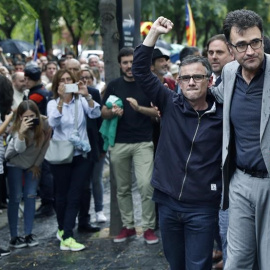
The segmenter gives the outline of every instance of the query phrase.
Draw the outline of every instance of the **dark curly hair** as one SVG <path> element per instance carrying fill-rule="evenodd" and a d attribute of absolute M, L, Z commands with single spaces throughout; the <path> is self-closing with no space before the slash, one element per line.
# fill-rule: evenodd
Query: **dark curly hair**
<path fill-rule="evenodd" d="M 230 38 L 231 28 L 233 27 L 237 27 L 240 33 L 249 28 L 256 27 L 257 25 L 263 36 L 263 22 L 261 17 L 256 13 L 254 11 L 241 9 L 243 10 L 237 10 L 229 12 L 226 17 L 223 24 L 223 31 L 228 42 L 230 42 Z"/>
<path fill-rule="evenodd" d="M 9 114 L 11 112 L 11 108 L 13 101 L 13 89 L 11 81 L 6 77 L 2 75 L 0 75 L 0 112 L 2 121 L 4 121 L 5 117 L 5 115 Z"/>

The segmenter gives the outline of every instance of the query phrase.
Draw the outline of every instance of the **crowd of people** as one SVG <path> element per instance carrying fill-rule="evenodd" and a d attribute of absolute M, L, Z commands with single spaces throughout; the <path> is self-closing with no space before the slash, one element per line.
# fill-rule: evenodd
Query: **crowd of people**
<path fill-rule="evenodd" d="M 135 177 L 141 198 L 143 238 L 148 245 L 159 243 L 155 229 L 160 229 L 164 253 L 171 270 L 207 270 L 212 268 L 229 270 L 242 269 L 268 269 L 269 241 L 268 235 L 270 226 L 268 219 L 270 186 L 269 119 L 269 61 L 267 41 L 263 35 L 263 22 L 259 15 L 249 10 L 238 10 L 228 13 L 224 21 L 224 34 L 218 34 L 210 38 L 202 55 L 198 49 L 187 47 L 182 50 L 179 63 L 171 64 L 168 57 L 155 44 L 160 35 L 170 32 L 173 27 L 172 21 L 160 16 L 153 24 L 143 43 L 136 48 L 122 48 L 117 58 L 122 75 L 105 85 L 104 62 L 95 54 L 86 59 L 76 59 L 72 53 L 59 60 L 43 56 L 35 62 L 31 60 L 25 63 L 20 60 L 6 68 L 7 58 L 0 70 L 0 111 L 1 115 L 0 130 L 1 147 L 0 154 L 1 208 L 8 202 L 8 217 L 10 232 L 10 247 L 17 248 L 38 246 L 38 239 L 32 232 L 34 217 L 44 217 L 56 214 L 57 221 L 56 236 L 59 241 L 61 250 L 81 251 L 86 246 L 76 241 L 73 236 L 75 221 L 78 216 L 78 231 L 82 233 L 98 232 L 101 228 L 91 225 L 89 216 L 91 192 L 94 198 L 97 223 L 107 221 L 103 211 L 103 196 L 102 173 L 106 152 L 109 151 L 111 171 L 116 183 L 116 194 L 123 227 L 112 241 L 120 243 L 137 236 L 132 197 L 132 184 Z M 53 163 L 45 157 L 51 140 L 69 142 L 74 146 L 70 162 Z M 22 195 L 24 202 L 24 236 L 18 235 L 18 210 Z M 35 214 L 35 200 L 38 191 L 42 205 Z M 69 85 L 76 87 L 71 92 L 67 91 Z M 0 249 L 3 257 L 10 252 Z M 7 195 L 5 183 L 9 186 Z"/>

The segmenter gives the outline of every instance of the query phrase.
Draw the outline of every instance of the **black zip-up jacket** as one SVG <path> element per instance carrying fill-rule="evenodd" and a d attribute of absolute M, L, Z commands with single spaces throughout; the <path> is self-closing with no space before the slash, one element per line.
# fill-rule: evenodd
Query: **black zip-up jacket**
<path fill-rule="evenodd" d="M 207 101 L 209 105 L 209 109 L 201 115 L 192 108 L 183 95 L 174 92 L 166 88 L 150 70 L 152 52 L 154 48 L 141 45 L 135 49 L 132 71 L 136 81 L 141 87 L 150 100 L 158 107 L 161 113 L 161 132 L 156 153 L 153 174 L 151 183 L 153 187 L 178 200 L 187 203 L 203 205 L 217 208 L 220 203 L 222 181 L 221 170 L 222 132 L 222 105 L 216 103 L 213 97 L 207 95 Z"/>

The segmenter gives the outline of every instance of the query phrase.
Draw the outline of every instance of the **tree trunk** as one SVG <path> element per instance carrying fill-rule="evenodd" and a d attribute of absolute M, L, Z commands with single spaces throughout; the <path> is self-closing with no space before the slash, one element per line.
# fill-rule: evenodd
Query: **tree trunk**
<path fill-rule="evenodd" d="M 40 22 L 42 26 L 42 30 L 43 34 L 45 47 L 47 53 L 51 48 L 52 50 L 52 38 L 51 23 L 51 19 L 50 12 L 48 7 L 44 7 L 46 8 L 40 9 L 39 14 L 40 18 Z"/>
<path fill-rule="evenodd" d="M 117 61 L 117 57 L 119 52 L 119 33 L 117 28 L 116 13 L 116 0 L 100 0 L 99 7 L 101 19 L 101 27 L 102 45 L 104 53 L 105 73 L 105 78 L 106 84 L 112 80 L 120 76 L 119 65 Z M 110 211 L 110 235 L 113 236 L 117 235 L 121 231 L 122 225 L 121 218 L 116 195 L 116 183 L 112 172 L 112 168 L 110 168 L 110 184 L 111 188 Z"/>

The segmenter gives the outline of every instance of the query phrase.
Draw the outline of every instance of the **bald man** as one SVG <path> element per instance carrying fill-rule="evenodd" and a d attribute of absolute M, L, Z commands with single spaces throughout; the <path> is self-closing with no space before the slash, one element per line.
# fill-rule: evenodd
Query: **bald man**
<path fill-rule="evenodd" d="M 91 150 L 88 154 L 87 158 L 89 159 L 89 178 L 85 186 L 83 195 L 81 201 L 80 209 L 78 217 L 79 224 L 78 225 L 78 231 L 81 233 L 91 233 L 99 231 L 101 227 L 95 227 L 90 224 L 90 215 L 89 215 L 91 196 L 91 191 L 90 186 L 91 180 L 90 178 L 94 169 L 94 165 L 98 163 L 100 154 L 100 149 L 98 149 L 98 144 L 99 130 L 101 118 L 94 119 L 87 119 L 87 132 L 88 136 L 91 146 Z M 66 59 L 66 69 L 73 73 L 78 81 L 80 77 L 81 66 L 79 61 L 75 59 Z M 98 90 L 90 87 L 88 87 L 88 91 L 96 102 L 101 103 L 99 92 Z"/>
<path fill-rule="evenodd" d="M 12 109 L 16 109 L 23 99 L 24 95 L 24 91 L 26 88 L 24 73 L 25 72 L 15 72 L 12 76 L 12 83 L 14 91 L 13 98 L 13 104 Z"/>

